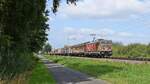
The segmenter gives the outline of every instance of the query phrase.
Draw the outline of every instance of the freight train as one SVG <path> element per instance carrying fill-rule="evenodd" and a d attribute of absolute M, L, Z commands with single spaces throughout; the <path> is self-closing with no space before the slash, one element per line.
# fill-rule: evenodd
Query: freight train
<path fill-rule="evenodd" d="M 87 42 L 75 45 L 69 46 L 65 46 L 62 48 L 56 49 L 51 52 L 51 54 L 56 55 L 63 55 L 68 56 L 66 55 L 71 56 L 87 56 L 85 57 L 90 56 L 91 58 L 91 56 L 95 57 L 93 56 L 98 57 L 110 57 L 112 54 L 112 41 L 110 40 L 101 39 L 97 39 L 97 40 L 91 42 Z"/>

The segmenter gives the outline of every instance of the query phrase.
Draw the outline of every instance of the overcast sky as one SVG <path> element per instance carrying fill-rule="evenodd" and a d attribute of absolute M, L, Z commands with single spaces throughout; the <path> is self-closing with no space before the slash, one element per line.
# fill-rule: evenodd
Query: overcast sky
<path fill-rule="evenodd" d="M 67 44 L 75 44 L 92 40 L 92 36 L 89 35 L 95 33 L 96 34 L 96 38 L 102 38 L 111 40 L 114 42 L 121 42 L 125 44 L 136 43 L 142 43 L 146 44 L 150 42 L 150 0 L 82 0 L 77 3 L 77 6 L 71 5 L 66 5 L 64 1 L 62 0 L 62 2 L 58 12 L 56 16 L 54 14 L 50 13 L 50 21 L 48 22 L 50 25 L 50 31 L 48 31 L 48 41 L 54 48 L 58 48 L 62 47 Z M 47 3 L 47 7 L 50 11 L 51 5 L 51 0 Z"/>

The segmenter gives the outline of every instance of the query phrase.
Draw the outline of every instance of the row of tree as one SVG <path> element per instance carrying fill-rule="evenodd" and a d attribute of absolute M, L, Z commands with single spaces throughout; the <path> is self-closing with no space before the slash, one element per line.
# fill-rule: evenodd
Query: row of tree
<path fill-rule="evenodd" d="M 47 23 L 45 22 L 48 20 L 47 15 L 48 12 L 45 10 L 46 6 L 46 0 L 1 0 L 0 3 L 1 3 L 0 6 L 0 74 L 1 78 L 4 78 L 9 76 L 11 78 L 17 74 L 18 74 L 27 70 L 31 69 L 34 63 L 34 58 L 33 53 L 35 53 L 39 51 L 43 46 L 47 38 L 46 30 L 49 28 Z"/>
<path fill-rule="evenodd" d="M 48 19 L 47 14 L 48 16 L 48 12 L 46 9 L 46 4 L 47 0 L 0 0 L 0 79 L 4 79 L 7 77 L 11 78 L 10 79 L 16 75 L 28 70 L 32 69 L 32 68 L 34 64 L 35 63 L 33 54 L 41 50 L 47 39 L 47 35 L 46 32 L 49 27 L 47 23 L 46 23 Z M 60 2 L 60 0 L 53 0 L 53 7 L 52 9 L 54 13 L 56 12 Z M 66 0 L 69 4 L 69 2 L 73 3 L 78 0 Z"/>
<path fill-rule="evenodd" d="M 113 43 L 113 56 L 118 56 L 133 57 L 150 57 L 150 44 L 146 45 L 147 44 L 140 44 L 138 43 L 134 44 L 124 45 L 121 43 Z"/>

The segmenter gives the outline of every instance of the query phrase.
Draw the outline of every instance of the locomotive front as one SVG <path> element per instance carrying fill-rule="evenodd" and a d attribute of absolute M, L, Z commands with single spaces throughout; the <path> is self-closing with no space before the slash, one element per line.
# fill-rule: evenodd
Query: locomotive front
<path fill-rule="evenodd" d="M 85 44 L 85 55 L 88 56 L 104 57 L 110 57 L 112 54 L 112 41 L 110 40 L 99 39 L 97 40 L 93 41 L 95 42 L 90 42 Z"/>
<path fill-rule="evenodd" d="M 107 57 L 112 55 L 112 41 L 110 40 L 106 40 L 100 39 L 102 40 L 98 40 L 98 52 L 100 52 L 100 55 L 104 57 L 105 55 Z"/>

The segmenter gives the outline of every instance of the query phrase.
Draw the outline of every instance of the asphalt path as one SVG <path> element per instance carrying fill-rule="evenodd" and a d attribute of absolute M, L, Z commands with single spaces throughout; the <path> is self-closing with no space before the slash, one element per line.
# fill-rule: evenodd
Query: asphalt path
<path fill-rule="evenodd" d="M 108 84 L 107 82 L 99 79 L 96 79 L 85 74 L 74 70 L 69 68 L 65 67 L 62 65 L 55 63 L 48 61 L 50 60 L 44 59 L 43 58 L 43 62 L 47 67 L 48 69 L 52 74 L 53 75 L 55 80 L 56 80 L 57 84 Z"/>

